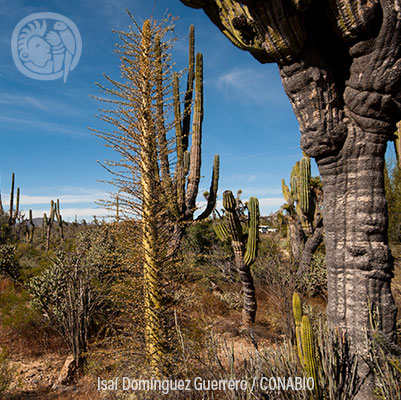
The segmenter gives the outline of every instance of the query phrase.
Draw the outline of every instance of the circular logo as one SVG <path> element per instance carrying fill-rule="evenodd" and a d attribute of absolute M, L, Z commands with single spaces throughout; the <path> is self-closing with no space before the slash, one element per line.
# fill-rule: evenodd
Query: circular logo
<path fill-rule="evenodd" d="M 56 13 L 46 12 L 32 14 L 22 19 L 16 26 L 13 32 L 11 43 L 12 56 L 15 64 L 19 71 L 30 78 L 40 80 L 54 80 L 62 77 L 65 84 L 69 74 L 77 65 L 81 55 L 82 47 L 81 37 L 78 29 L 74 22 L 62 15 Z"/>

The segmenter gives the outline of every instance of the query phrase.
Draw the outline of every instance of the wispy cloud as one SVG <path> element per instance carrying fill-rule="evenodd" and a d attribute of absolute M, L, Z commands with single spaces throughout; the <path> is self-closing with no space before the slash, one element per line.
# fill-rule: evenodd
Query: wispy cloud
<path fill-rule="evenodd" d="M 230 181 L 232 181 L 242 183 L 249 183 L 254 182 L 257 178 L 257 176 L 253 174 L 235 173 L 237 174 L 234 174 L 229 177 Z"/>
<path fill-rule="evenodd" d="M 85 208 L 62 208 L 61 213 L 64 220 L 70 219 L 71 222 L 76 216 L 78 220 L 83 218 L 90 219 L 94 216 L 98 218 L 107 217 L 111 216 L 111 212 L 104 208 L 100 208 L 89 207 Z M 42 218 L 44 213 L 49 214 L 49 209 L 41 209 L 37 210 L 32 210 L 33 218 Z"/>
<path fill-rule="evenodd" d="M 31 96 L 16 94 L 18 95 L 7 94 L 3 94 L 0 100 L 0 104 L 9 104 L 15 106 L 16 104 L 21 107 L 26 107 L 24 106 L 33 107 L 44 111 L 49 110 L 49 104 L 46 104 L 42 101 L 37 98 Z"/>
<path fill-rule="evenodd" d="M 243 68 L 237 67 L 224 73 L 217 78 L 217 87 L 228 96 L 241 99 L 242 101 L 245 99 L 262 103 L 269 101 L 275 103 L 282 103 L 287 101 L 284 92 L 273 75 L 273 71 L 267 70 L 263 71 L 250 67 Z"/>
<path fill-rule="evenodd" d="M 28 118 L 18 118 L 10 117 L 6 115 L 0 115 L 0 121 L 7 123 L 15 124 L 16 126 L 25 125 L 29 126 L 31 129 L 34 128 L 38 129 L 54 134 L 61 134 L 71 136 L 90 136 L 89 130 L 83 127 L 78 127 L 68 126 L 64 125 L 66 124 L 49 122 L 41 120 L 36 120 Z"/>
<path fill-rule="evenodd" d="M 35 195 L 26 194 L 22 193 L 20 200 L 21 207 L 49 204 L 51 200 L 59 199 L 61 206 L 64 204 L 72 204 L 95 203 L 96 201 L 110 197 L 108 193 L 96 189 L 92 190 L 83 188 L 71 187 L 65 187 L 59 189 L 55 188 L 52 194 Z M 9 194 L 4 196 L 2 196 L 3 204 L 9 204 Z"/>

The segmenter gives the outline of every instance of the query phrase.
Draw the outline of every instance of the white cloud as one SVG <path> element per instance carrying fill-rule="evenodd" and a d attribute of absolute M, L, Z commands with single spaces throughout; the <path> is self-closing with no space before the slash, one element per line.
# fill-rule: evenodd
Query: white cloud
<path fill-rule="evenodd" d="M 224 92 L 228 96 L 243 100 L 246 99 L 260 103 L 264 103 L 268 101 L 275 103 L 287 102 L 284 91 L 273 75 L 273 72 L 266 68 L 264 71 L 259 70 L 255 68 L 249 67 L 243 68 L 237 67 L 224 73 L 217 78 L 217 87 Z"/>
<path fill-rule="evenodd" d="M 85 218 L 86 219 L 92 219 L 94 215 L 98 218 L 107 217 L 111 216 L 112 212 L 106 209 L 99 207 L 100 208 L 88 207 L 86 208 L 62 208 L 61 213 L 63 220 L 70 220 L 71 223 L 74 220 L 76 215 L 78 220 Z M 41 209 L 39 210 L 32 210 L 33 218 L 43 217 L 44 212 L 49 216 L 49 209 Z"/>
<path fill-rule="evenodd" d="M 9 117 L 5 115 L 0 115 L 0 121 L 7 122 L 14 124 L 17 126 L 21 125 L 26 125 L 31 128 L 33 127 L 42 129 L 48 132 L 65 134 L 71 136 L 90 136 L 89 130 L 81 127 L 65 126 L 65 124 L 61 124 L 30 119 L 24 118 L 17 118 Z"/>
<path fill-rule="evenodd" d="M 59 199 L 61 205 L 66 204 L 93 203 L 101 199 L 109 198 L 109 194 L 105 192 L 96 190 L 92 191 L 86 189 L 80 188 L 74 188 L 71 192 L 76 194 L 65 194 L 65 188 L 61 190 L 56 190 L 50 195 L 27 195 L 22 193 L 20 199 L 21 207 L 25 207 L 33 205 L 50 204 L 50 201 Z M 4 195 L 6 196 L 2 196 L 3 204 L 9 204 L 9 195 Z M 14 200 L 15 203 L 15 197 Z"/>
<path fill-rule="evenodd" d="M 44 111 L 49 110 L 49 104 L 46 104 L 42 101 L 37 98 L 30 96 L 26 95 L 4 94 L 0 100 L 0 104 L 8 104 L 22 106 L 30 106 Z"/>

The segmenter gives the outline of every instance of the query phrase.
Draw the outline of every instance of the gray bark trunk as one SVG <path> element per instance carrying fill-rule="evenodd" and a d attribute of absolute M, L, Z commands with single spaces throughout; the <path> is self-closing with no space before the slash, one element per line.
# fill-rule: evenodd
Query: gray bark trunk
<path fill-rule="evenodd" d="M 320 223 L 320 226 L 316 227 L 313 233 L 307 240 L 304 246 L 297 274 L 299 276 L 307 272 L 308 271 L 312 261 L 313 255 L 316 250 L 322 241 L 324 232 L 324 228 Z"/>
<path fill-rule="evenodd" d="M 396 309 L 390 288 L 391 279 L 393 275 L 393 262 L 387 239 L 387 205 L 384 193 L 384 183 L 383 174 L 386 137 L 375 133 L 364 132 L 355 125 L 350 124 L 346 141 L 338 157 L 326 157 L 317 161 L 324 185 L 324 208 L 326 259 L 328 279 L 328 297 L 327 314 L 330 325 L 347 332 L 351 340 L 351 348 L 360 355 L 358 375 L 366 380 L 356 398 L 369 399 L 372 395 L 371 388 L 374 377 L 368 376 L 369 368 L 362 358 L 367 351 L 366 332 L 370 324 L 369 310 L 377 310 L 379 327 L 391 340 L 395 341 L 395 327 Z"/>

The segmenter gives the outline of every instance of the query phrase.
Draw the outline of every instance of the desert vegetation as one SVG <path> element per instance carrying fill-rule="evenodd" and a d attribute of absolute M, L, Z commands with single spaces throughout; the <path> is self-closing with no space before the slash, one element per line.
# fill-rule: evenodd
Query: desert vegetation
<path fill-rule="evenodd" d="M 107 220 L 64 222 L 61 203 L 56 199 L 39 223 L 19 209 L 20 189 L 15 192 L 15 175 L 12 179 L 9 210 L 0 205 L 0 396 L 6 399 L 312 399 L 401 399 L 401 321 L 394 312 L 401 307 L 401 206 L 399 150 L 394 161 L 388 160 L 384 166 L 384 150 L 390 130 L 398 150 L 398 132 L 394 133 L 397 114 L 385 117 L 386 126 L 363 125 L 354 114 L 377 111 L 373 103 L 362 110 L 347 96 L 338 96 L 331 64 L 324 57 L 314 64 L 320 45 L 300 35 L 297 41 L 279 24 L 269 44 L 259 42 L 259 33 L 275 12 L 282 11 L 299 29 L 312 30 L 302 16 L 319 13 L 307 2 L 290 2 L 293 12 L 273 1 L 272 9 L 259 9 L 261 2 L 211 1 L 185 1 L 188 5 L 204 9 L 215 24 L 238 46 L 248 50 L 261 62 L 278 62 L 284 83 L 301 124 L 304 155 L 292 168 L 289 185 L 281 181 L 285 203 L 273 215 L 260 215 L 258 198 L 241 199 L 241 192 L 235 197 L 229 188 L 219 189 L 220 158 L 215 155 L 211 183 L 203 209 L 199 207 L 202 157 L 203 87 L 203 55 L 195 52 L 195 27 L 189 27 L 188 66 L 185 72 L 175 71 L 171 56 L 174 20 L 145 20 L 140 26 L 130 13 L 132 24 L 128 32 L 118 32 L 117 54 L 121 72 L 120 80 L 106 77 L 109 86 L 98 85 L 102 107 L 99 117 L 109 124 L 110 131 L 94 131 L 95 137 L 113 149 L 120 159 L 103 163 L 111 175 L 117 193 L 102 202 L 116 216 Z M 358 40 L 365 18 L 342 21 L 334 1 L 328 9 L 339 35 L 336 52 Z M 184 389 L 176 386 L 123 390 L 123 377 L 136 382 L 183 381 Z M 338 118 L 326 124 L 328 131 L 320 133 L 321 125 L 311 126 L 310 114 L 320 112 L 321 119 Z M 381 30 L 371 42 L 380 49 L 390 40 Z M 361 54 L 357 54 L 343 66 L 355 74 Z M 381 17 L 398 32 L 390 6 Z M 351 202 L 362 193 L 378 208 Z M 311 156 L 317 160 L 322 178 L 311 176 Z M 376 10 L 373 6 L 368 10 L 358 9 L 367 19 Z M 360 206 L 368 223 L 354 213 Z M 261 233 L 260 224 L 272 227 L 271 232 Z M 364 88 L 349 86 L 358 96 Z M 223 208 L 216 206 L 220 189 Z M 217 4 L 227 15 L 221 20 Z M 311 53 L 303 54 L 302 40 Z M 224 386 L 210 388 L 212 381 Z M 317 130 L 325 139 L 313 137 Z M 392 94 L 391 78 L 386 89 Z M 372 83 L 364 76 L 366 89 Z M 333 100 L 326 104 L 327 91 Z M 311 101 L 320 94 L 322 101 Z M 350 116 L 343 118 L 343 107 Z M 254 19 L 256 12 L 265 18 Z M 382 57 L 394 57 L 391 51 Z M 312 80 L 315 92 L 310 94 Z M 341 309 L 349 309 L 351 317 Z"/>

